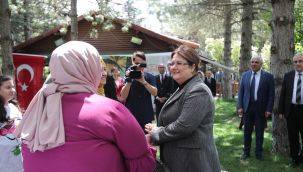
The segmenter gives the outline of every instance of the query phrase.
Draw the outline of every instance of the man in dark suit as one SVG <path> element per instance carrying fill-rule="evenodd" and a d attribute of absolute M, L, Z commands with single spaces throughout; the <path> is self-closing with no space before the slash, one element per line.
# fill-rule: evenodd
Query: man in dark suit
<path fill-rule="evenodd" d="M 300 148 L 302 148 L 302 144 L 300 144 L 299 140 L 299 134 L 302 138 L 303 130 L 303 90 L 302 86 L 303 78 L 303 54 L 297 54 L 293 57 L 294 69 L 295 69 L 285 74 L 282 86 L 279 103 L 279 116 L 281 120 L 284 116 L 287 122 L 288 134 L 290 149 L 290 155 L 291 159 L 289 165 L 294 167 L 299 165 L 300 157 L 302 161 L 302 149 L 299 157 L 300 152 Z"/>
<path fill-rule="evenodd" d="M 112 99 L 117 101 L 116 88 L 117 87 L 115 81 L 115 80 L 112 74 L 111 73 L 109 74 L 108 72 L 106 79 L 106 84 L 104 86 L 104 90 L 105 96 Z"/>
<path fill-rule="evenodd" d="M 211 91 L 213 96 L 215 97 L 216 95 L 216 81 L 212 76 L 212 72 L 210 71 L 206 71 L 206 76 L 204 82 L 209 88 Z"/>
<path fill-rule="evenodd" d="M 237 107 L 240 118 L 243 116 L 244 122 L 244 146 L 242 158 L 243 160 L 247 159 L 250 155 L 251 142 L 252 138 L 252 132 L 255 125 L 256 140 L 256 144 L 255 153 L 256 159 L 261 160 L 263 159 L 263 147 L 264 131 L 266 120 L 266 118 L 270 116 L 272 112 L 274 101 L 274 83 L 273 76 L 269 73 L 262 70 L 261 69 L 263 61 L 262 61 L 261 57 L 253 57 L 250 61 L 250 65 L 251 69 L 243 73 L 240 83 L 239 88 L 238 99 L 238 103 Z"/>
<path fill-rule="evenodd" d="M 158 66 L 159 75 L 156 75 L 156 84 L 158 91 L 158 93 L 154 100 L 154 102 L 156 106 L 156 118 L 158 121 L 158 117 L 161 110 L 163 106 L 166 101 L 170 96 L 173 92 L 173 81 L 172 77 L 164 73 L 166 69 L 165 66 L 166 65 L 160 64 Z"/>

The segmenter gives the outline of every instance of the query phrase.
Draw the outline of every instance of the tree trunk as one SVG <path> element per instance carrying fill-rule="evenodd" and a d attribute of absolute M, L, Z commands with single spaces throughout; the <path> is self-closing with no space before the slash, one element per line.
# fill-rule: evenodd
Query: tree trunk
<path fill-rule="evenodd" d="M 270 25 L 272 29 L 272 36 L 271 59 L 271 71 L 274 76 L 275 80 L 275 102 L 274 106 L 273 127 L 273 150 L 288 156 L 289 148 L 286 121 L 285 119 L 281 120 L 278 116 L 278 103 L 284 74 L 292 69 L 292 58 L 294 54 L 294 6 L 295 0 L 271 0 L 273 10 L 272 19 Z"/>
<path fill-rule="evenodd" d="M 14 68 L 13 69 L 12 56 L 12 44 L 11 29 L 10 16 L 10 12 L 8 4 L 8 0 L 0 0 L 0 20 L 1 18 L 0 25 L 0 32 L 1 38 L 0 38 L 2 57 L 2 72 L 4 75 L 8 75 L 13 76 Z"/>
<path fill-rule="evenodd" d="M 78 40 L 78 26 L 77 11 L 77 0 L 71 0 L 71 10 L 70 14 L 71 20 L 71 40 Z"/>
<path fill-rule="evenodd" d="M 24 36 L 25 40 L 29 40 L 31 37 L 31 21 L 29 12 L 30 10 L 29 3 L 31 2 L 28 0 L 23 0 L 23 5 L 26 12 L 24 14 Z"/>
<path fill-rule="evenodd" d="M 232 16 L 231 9 L 231 5 L 225 5 L 224 8 L 224 58 L 223 56 L 224 64 L 227 66 L 231 68 L 232 67 L 231 52 L 231 26 L 232 28 L 231 20 Z M 229 70 L 225 70 L 224 68 L 223 87 L 223 99 L 226 100 L 232 100 L 232 92 L 231 81 L 232 81 L 231 77 L 231 73 Z M 227 4 L 230 4 L 230 0 L 228 0 Z"/>
<path fill-rule="evenodd" d="M 247 70 L 248 70 L 250 66 L 249 62 L 252 55 L 251 53 L 252 49 L 251 47 L 252 43 L 252 31 L 253 11 L 253 6 L 254 0 L 242 0 L 243 6 L 242 20 L 241 37 L 240 59 L 239 76 L 242 76 L 242 73 Z"/>

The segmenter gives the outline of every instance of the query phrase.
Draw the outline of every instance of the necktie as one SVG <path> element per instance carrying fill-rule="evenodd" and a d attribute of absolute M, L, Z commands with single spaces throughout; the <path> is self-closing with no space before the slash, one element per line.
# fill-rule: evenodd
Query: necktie
<path fill-rule="evenodd" d="M 162 85 L 163 82 L 163 74 L 160 74 L 160 81 Z"/>
<path fill-rule="evenodd" d="M 299 73 L 299 75 L 297 83 L 296 98 L 296 103 L 299 104 L 301 103 L 301 84 L 302 86 L 301 82 L 302 84 L 301 77 L 301 73 Z"/>
<path fill-rule="evenodd" d="M 250 87 L 250 99 L 251 101 L 255 101 L 255 79 L 256 71 L 255 73 L 254 71 L 253 76 Z"/>

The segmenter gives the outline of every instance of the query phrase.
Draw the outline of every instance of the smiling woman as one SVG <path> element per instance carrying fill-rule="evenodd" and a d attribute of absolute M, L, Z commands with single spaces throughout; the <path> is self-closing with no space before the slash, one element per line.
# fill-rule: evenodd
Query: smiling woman
<path fill-rule="evenodd" d="M 146 124 L 145 129 L 150 134 L 150 142 L 157 145 L 160 145 L 160 155 L 161 159 L 171 171 L 175 172 L 196 171 L 205 171 L 220 172 L 220 165 L 216 147 L 214 142 L 213 133 L 214 104 L 211 92 L 201 79 L 197 74 L 198 63 L 200 59 L 197 53 L 194 49 L 187 46 L 182 45 L 172 53 L 171 68 L 171 73 L 174 80 L 178 83 L 179 87 L 165 103 L 160 112 L 158 120 L 158 126 L 151 124 Z"/>
<path fill-rule="evenodd" d="M 1 171 L 12 172 L 19 171 L 23 171 L 22 163 L 22 159 L 19 146 L 20 144 L 19 140 L 15 138 L 12 134 L 16 127 L 21 119 L 22 115 L 17 107 L 12 101 L 15 95 L 14 83 L 11 77 L 5 76 L 0 76 L 0 156 L 0 167 Z"/>

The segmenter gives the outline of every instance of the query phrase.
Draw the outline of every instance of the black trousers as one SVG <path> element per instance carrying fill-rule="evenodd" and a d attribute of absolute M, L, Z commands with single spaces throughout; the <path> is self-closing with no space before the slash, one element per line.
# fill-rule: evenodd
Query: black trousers
<path fill-rule="evenodd" d="M 302 144 L 300 144 L 300 133 L 302 137 L 303 131 L 303 105 L 292 105 L 291 108 L 290 114 L 288 115 L 287 120 L 288 135 L 290 148 L 290 157 L 296 161 L 300 160 L 299 159 L 299 155 L 302 148 Z"/>
<path fill-rule="evenodd" d="M 265 116 L 265 112 L 261 112 L 257 102 L 250 102 L 249 105 L 247 112 L 244 115 L 244 154 L 249 155 L 250 153 L 252 138 L 252 133 L 254 128 L 255 128 L 256 140 L 255 156 L 262 156 L 263 152 L 263 151 L 264 129 L 266 120 Z"/>

